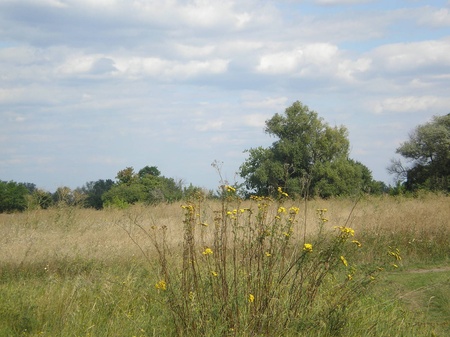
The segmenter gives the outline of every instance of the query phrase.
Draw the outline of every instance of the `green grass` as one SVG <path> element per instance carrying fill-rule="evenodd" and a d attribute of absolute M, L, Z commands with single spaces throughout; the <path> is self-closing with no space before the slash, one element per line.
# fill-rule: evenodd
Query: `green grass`
<path fill-rule="evenodd" d="M 42 265 L 38 266 L 2 267 L 0 290 L 0 336 L 150 336 L 173 335 L 168 322 L 168 316 L 155 294 L 151 276 L 146 265 L 134 261 L 118 261 L 113 265 L 100 264 L 94 261 L 55 261 L 50 269 Z"/>
<path fill-rule="evenodd" d="M 403 306 L 415 314 L 418 318 L 416 324 L 430 327 L 436 336 L 450 336 L 450 270 L 446 264 L 440 268 L 437 266 L 433 266 L 426 268 L 405 270 L 398 272 L 388 274 L 386 278 L 387 280 L 386 289 L 389 289 L 391 296 L 400 300 Z"/>
<path fill-rule="evenodd" d="M 0 289 L 0 336 L 166 336 L 174 336 L 176 333 L 171 322 L 171 314 L 164 304 L 154 287 L 155 276 L 146 264 L 141 261 L 117 261 L 112 266 L 93 261 L 55 261 L 49 270 L 45 265 L 23 266 L 2 266 Z M 450 298 L 450 272 L 425 272 L 417 273 L 404 270 L 385 274 L 372 288 L 346 311 L 343 318 L 339 312 L 330 313 L 329 319 L 345 319 L 346 323 L 342 330 L 343 336 L 449 336 Z M 328 336 L 324 320 L 300 322 L 304 336 Z M 283 330 L 278 336 L 296 336 L 295 331 Z"/>

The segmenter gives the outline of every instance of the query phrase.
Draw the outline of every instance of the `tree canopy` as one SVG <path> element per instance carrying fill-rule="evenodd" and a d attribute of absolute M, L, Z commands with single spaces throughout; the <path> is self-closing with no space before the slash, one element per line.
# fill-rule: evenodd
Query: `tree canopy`
<path fill-rule="evenodd" d="M 417 126 L 409 135 L 409 139 L 401 144 L 395 151 L 409 162 L 409 166 L 404 165 L 400 160 L 393 159 L 391 164 L 388 168 L 389 172 L 396 175 L 399 181 L 404 181 L 404 185 L 406 189 L 412 191 L 420 188 L 432 190 L 439 190 L 450 191 L 450 114 L 442 116 L 434 116 L 430 122 Z"/>
<path fill-rule="evenodd" d="M 27 202 L 26 197 L 29 192 L 26 184 L 22 183 L 18 183 L 13 181 L 5 182 L 7 181 L 0 181 L 0 213 L 5 212 L 21 211 L 25 210 L 27 206 Z"/>
<path fill-rule="evenodd" d="M 136 174 L 133 167 L 128 167 L 118 172 L 116 177 L 117 181 L 115 184 L 102 194 L 103 203 L 109 205 L 122 205 L 133 204 L 137 202 L 152 203 L 163 202 L 170 202 L 180 200 L 183 196 L 182 181 L 176 181 L 172 178 L 168 178 L 160 175 L 160 171 L 154 166 L 146 166 L 137 172 Z"/>
<path fill-rule="evenodd" d="M 324 197 L 339 195 L 347 195 L 365 188 L 380 189 L 381 185 L 373 181 L 370 170 L 362 164 L 349 158 L 349 149 L 348 130 L 343 126 L 337 126 L 331 127 L 320 118 L 316 112 L 311 110 L 305 105 L 298 101 L 285 110 L 284 114 L 277 113 L 270 119 L 266 121 L 265 133 L 277 138 L 270 148 L 257 147 L 247 150 L 249 156 L 240 168 L 240 176 L 244 178 L 247 189 L 260 195 L 269 195 L 275 192 L 278 187 L 283 187 L 292 194 L 303 195 L 318 195 Z"/>

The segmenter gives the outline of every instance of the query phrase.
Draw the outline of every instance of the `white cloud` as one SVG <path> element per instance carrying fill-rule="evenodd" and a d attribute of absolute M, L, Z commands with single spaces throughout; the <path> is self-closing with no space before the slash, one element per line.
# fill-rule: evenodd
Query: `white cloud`
<path fill-rule="evenodd" d="M 265 125 L 265 121 L 269 119 L 271 115 L 264 114 L 260 114 L 254 113 L 256 114 L 248 114 L 243 116 L 243 124 L 247 126 L 260 128 L 262 129 Z"/>
<path fill-rule="evenodd" d="M 377 102 L 372 103 L 372 108 L 374 112 L 378 114 L 393 113 L 414 113 L 422 111 L 438 111 L 444 109 L 450 105 L 450 98 L 446 98 L 434 96 L 430 96 L 408 96 L 388 98 L 382 100 Z"/>
<path fill-rule="evenodd" d="M 220 130 L 222 129 L 223 121 L 219 120 L 212 120 L 214 121 L 209 121 L 202 123 L 200 123 L 196 124 L 195 129 L 202 132 L 209 131 Z"/>
<path fill-rule="evenodd" d="M 133 78 L 140 78 L 143 76 L 147 76 L 165 79 L 179 79 L 183 80 L 189 78 L 201 75 L 213 74 L 217 75 L 226 72 L 229 61 L 221 59 L 216 59 L 201 61 L 194 60 L 186 62 L 182 62 L 167 60 L 157 57 L 148 57 L 146 58 L 136 57 L 130 58 L 119 58 L 115 59 L 115 66 L 122 75 Z"/>
<path fill-rule="evenodd" d="M 255 69 L 259 72 L 269 74 L 281 74 L 294 73 L 298 72 L 303 75 L 310 75 L 317 70 L 327 68 L 336 62 L 339 55 L 338 48 L 334 45 L 327 43 L 312 43 L 290 51 L 280 52 L 267 54 L 260 57 L 259 63 Z"/>
<path fill-rule="evenodd" d="M 183 43 L 176 43 L 175 41 L 174 48 L 176 52 L 180 57 L 187 58 L 206 58 L 212 55 L 215 50 L 216 50 L 216 46 L 212 45 L 200 45 L 202 46 L 191 45 Z"/>
<path fill-rule="evenodd" d="M 387 44 L 376 49 L 371 53 L 374 63 L 377 63 L 377 67 L 395 73 L 407 71 L 416 71 L 425 68 L 436 67 L 435 72 L 441 72 L 444 67 L 450 66 L 450 40 L 431 40 L 427 41 L 404 43 Z"/>
<path fill-rule="evenodd" d="M 450 78 L 450 41 L 447 35 L 449 8 L 438 4 L 424 6 L 419 2 L 386 2 L 343 0 L 294 0 L 272 1 L 246 0 L 56 0 L 0 0 L 0 105 L 5 126 L 0 123 L 2 145 L 25 157 L 32 153 L 44 158 L 67 151 L 67 162 L 78 161 L 87 168 L 83 175 L 68 175 L 62 159 L 55 160 L 54 170 L 62 172 L 57 183 L 80 185 L 90 179 L 93 171 L 102 179 L 103 166 L 116 165 L 118 170 L 139 160 L 142 165 L 174 166 L 167 161 L 182 158 L 197 165 L 206 161 L 207 171 L 211 161 L 227 153 L 234 153 L 272 141 L 263 131 L 265 121 L 277 112 L 282 113 L 294 100 L 300 100 L 324 116 L 326 120 L 336 125 L 352 123 L 356 153 L 379 159 L 380 146 L 374 146 L 380 133 L 357 132 L 369 126 L 396 123 L 408 130 L 420 119 L 448 110 L 450 103 L 447 98 Z M 187 170 L 188 164 L 182 163 L 184 179 L 205 184 L 205 169 L 199 178 Z M 383 131 L 383 143 L 388 144 L 397 141 L 398 131 Z M 3 165 L 0 174 L 8 179 L 17 179 L 16 172 Z M 47 183 L 55 177 L 33 175 L 27 181 Z M 233 161 L 226 164 L 235 168 L 241 163 Z M 6 161 L 13 156 L 1 152 Z"/>
<path fill-rule="evenodd" d="M 27 117 L 22 114 L 10 111 L 8 111 L 4 113 L 4 117 L 10 122 L 19 123 L 25 122 L 27 119 Z"/>
<path fill-rule="evenodd" d="M 428 9 L 423 11 L 421 15 L 419 16 L 418 21 L 420 24 L 427 25 L 433 27 L 446 27 L 450 26 L 450 12 L 448 8 L 433 8 L 429 7 Z"/>
<path fill-rule="evenodd" d="M 371 2 L 374 0 L 315 0 L 316 3 L 323 5 L 335 5 L 354 4 L 361 4 Z"/>
<path fill-rule="evenodd" d="M 350 80 L 350 81 L 354 80 L 355 75 L 359 73 L 363 73 L 369 70 L 372 64 L 372 59 L 365 57 L 359 58 L 355 61 L 350 60 L 346 59 L 338 63 L 337 76 L 343 79 Z"/>

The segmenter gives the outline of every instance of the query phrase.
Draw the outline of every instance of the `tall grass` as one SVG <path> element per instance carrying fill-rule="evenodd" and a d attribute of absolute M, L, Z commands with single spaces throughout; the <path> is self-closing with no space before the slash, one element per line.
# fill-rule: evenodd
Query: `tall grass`
<path fill-rule="evenodd" d="M 413 266 L 425 266 L 448 263 L 450 235 L 448 197 L 428 195 L 413 199 L 385 197 L 369 197 L 361 199 L 351 213 L 355 201 L 344 199 L 301 201 L 263 199 L 241 202 L 230 189 L 222 202 L 195 199 L 190 203 L 153 206 L 137 205 L 124 210 L 109 209 L 100 211 L 59 207 L 50 210 L 0 215 L 0 336 L 164 336 L 187 335 L 222 336 L 339 336 L 430 336 L 436 324 L 417 324 L 419 312 L 405 310 L 405 299 L 391 291 L 393 283 L 386 283 L 383 278 Z"/>

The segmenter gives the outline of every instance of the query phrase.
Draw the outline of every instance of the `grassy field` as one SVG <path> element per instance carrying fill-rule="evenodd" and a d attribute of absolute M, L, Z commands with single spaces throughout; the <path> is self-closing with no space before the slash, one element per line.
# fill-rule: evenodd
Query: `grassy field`
<path fill-rule="evenodd" d="M 448 197 L 429 194 L 415 198 L 393 197 L 366 197 L 357 202 L 347 199 L 269 202 L 262 200 L 240 202 L 235 199 L 152 206 L 136 205 L 123 210 L 107 209 L 99 211 L 61 206 L 52 209 L 0 215 L 0 336 L 318 336 L 450 336 L 450 205 Z"/>

